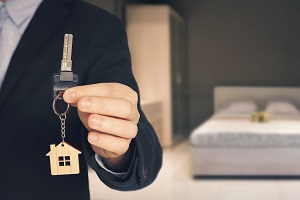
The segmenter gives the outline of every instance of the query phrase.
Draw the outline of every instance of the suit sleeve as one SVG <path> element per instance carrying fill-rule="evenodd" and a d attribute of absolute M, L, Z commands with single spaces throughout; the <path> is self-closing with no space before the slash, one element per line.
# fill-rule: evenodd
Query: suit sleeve
<path fill-rule="evenodd" d="M 131 67 L 131 61 L 127 38 L 123 25 L 117 17 L 108 14 L 102 22 L 102 23 L 97 24 L 91 34 L 91 41 L 89 46 L 88 44 L 87 70 L 83 77 L 83 84 L 91 84 L 105 82 L 116 82 L 124 84 L 130 87 L 139 94 L 138 87 L 133 75 Z M 140 104 L 140 98 L 139 96 L 138 107 L 140 114 L 140 119 L 138 123 L 138 135 L 132 140 L 129 148 L 135 153 L 129 169 L 122 177 L 115 176 L 100 167 L 95 159 L 94 153 L 90 145 L 87 141 L 87 130 L 82 126 L 82 132 L 83 150 L 86 161 L 97 174 L 101 181 L 111 188 L 113 189 L 125 191 L 132 190 L 136 190 L 147 186 L 155 180 L 162 165 L 162 150 L 155 132 L 153 128 L 142 111 Z"/>

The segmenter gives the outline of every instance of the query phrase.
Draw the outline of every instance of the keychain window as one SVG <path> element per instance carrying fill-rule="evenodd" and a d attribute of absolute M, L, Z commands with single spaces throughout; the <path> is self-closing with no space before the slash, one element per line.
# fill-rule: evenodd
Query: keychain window
<path fill-rule="evenodd" d="M 58 157 L 59 165 L 60 166 L 70 166 L 71 165 L 70 162 L 70 156 L 60 156 Z"/>

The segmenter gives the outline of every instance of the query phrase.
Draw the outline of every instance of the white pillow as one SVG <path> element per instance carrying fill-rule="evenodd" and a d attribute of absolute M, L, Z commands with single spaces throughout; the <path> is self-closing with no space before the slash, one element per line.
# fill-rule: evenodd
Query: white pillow
<path fill-rule="evenodd" d="M 299 115 L 300 113 L 296 106 L 291 102 L 289 101 L 280 100 L 282 101 L 272 101 L 268 102 L 265 111 L 268 113 L 272 115 Z"/>
<path fill-rule="evenodd" d="M 256 111 L 257 111 L 257 106 L 255 102 L 248 100 L 244 100 L 246 101 L 239 101 L 233 102 L 226 107 L 222 112 L 222 113 L 235 114 L 250 114 Z"/>

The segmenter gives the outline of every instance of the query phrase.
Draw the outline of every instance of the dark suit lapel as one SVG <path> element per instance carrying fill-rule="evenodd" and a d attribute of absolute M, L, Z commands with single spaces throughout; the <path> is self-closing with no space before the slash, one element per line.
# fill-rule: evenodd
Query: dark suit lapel
<path fill-rule="evenodd" d="M 0 109 L 9 94 L 13 89 L 17 82 L 21 77 L 25 70 L 27 68 L 34 57 L 38 56 L 38 52 L 41 47 L 46 43 L 51 34 L 57 27 L 64 17 L 68 14 L 70 5 L 68 2 L 72 0 L 44 0 L 41 4 L 23 35 L 13 55 L 6 75 L 0 91 Z"/>

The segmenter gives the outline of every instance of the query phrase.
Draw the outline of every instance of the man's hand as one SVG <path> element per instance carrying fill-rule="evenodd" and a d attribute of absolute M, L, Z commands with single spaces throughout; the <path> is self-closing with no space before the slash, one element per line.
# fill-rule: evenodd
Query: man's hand
<path fill-rule="evenodd" d="M 140 115 L 137 108 L 138 97 L 136 92 L 127 86 L 117 83 L 100 83 L 96 84 L 76 87 L 66 90 L 63 97 L 66 102 L 77 107 L 80 119 L 89 132 L 88 136 L 88 140 L 91 145 L 93 150 L 99 155 L 104 158 L 106 158 L 113 164 L 117 164 L 125 157 L 125 153 L 128 151 L 130 142 L 137 135 L 137 125 Z"/>

